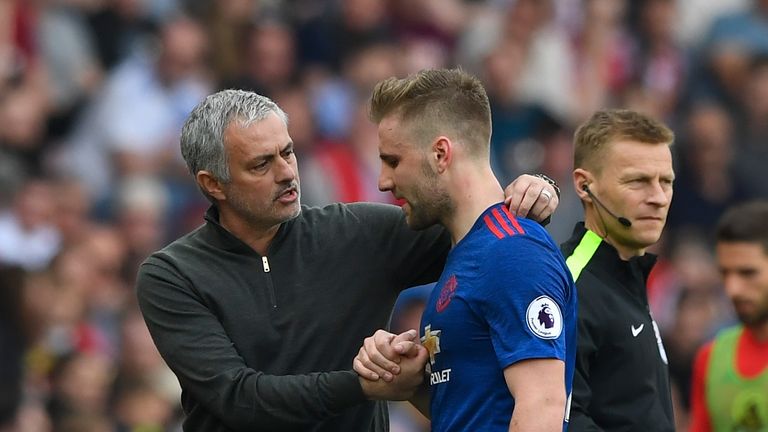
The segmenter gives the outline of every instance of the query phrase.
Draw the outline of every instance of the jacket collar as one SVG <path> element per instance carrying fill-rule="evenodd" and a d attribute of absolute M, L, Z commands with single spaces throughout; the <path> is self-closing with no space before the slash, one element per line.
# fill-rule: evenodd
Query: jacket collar
<path fill-rule="evenodd" d="M 219 210 L 215 205 L 211 205 L 206 212 L 204 216 L 205 224 L 202 228 L 201 233 L 206 242 L 217 248 L 237 253 L 248 254 L 258 254 L 247 244 L 230 232 L 220 224 L 219 216 Z M 269 247 L 270 251 L 280 243 L 280 240 L 284 238 L 289 229 L 297 218 L 295 218 L 281 224 Z"/>
<path fill-rule="evenodd" d="M 657 255 L 650 253 L 646 253 L 641 256 L 635 256 L 627 260 L 623 260 L 619 255 L 618 251 L 611 245 L 603 240 L 590 261 L 598 263 L 600 269 L 603 269 L 615 277 L 619 278 L 622 283 L 627 283 L 641 279 L 645 285 L 651 271 L 657 260 Z M 584 222 L 578 222 L 574 228 L 573 238 L 580 240 L 589 230 L 585 227 Z"/>

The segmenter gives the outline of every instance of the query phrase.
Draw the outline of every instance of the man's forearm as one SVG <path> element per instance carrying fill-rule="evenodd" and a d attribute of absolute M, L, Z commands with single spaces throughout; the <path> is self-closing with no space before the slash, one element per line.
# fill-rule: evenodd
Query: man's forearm
<path fill-rule="evenodd" d="M 220 413 L 223 421 L 238 430 L 251 430 L 257 427 L 268 427 L 272 429 L 279 429 L 302 424 L 310 424 L 335 416 L 347 408 L 364 402 L 365 398 L 356 381 L 356 374 L 352 371 L 333 371 L 335 372 L 312 373 L 304 375 L 270 375 L 259 373 L 257 378 L 245 379 L 238 384 L 232 382 L 219 389 L 219 396 L 212 401 L 216 406 L 215 412 Z"/>
<path fill-rule="evenodd" d="M 431 419 L 430 404 L 430 394 L 428 381 L 426 379 L 419 388 L 408 401 L 428 419 Z"/>
<path fill-rule="evenodd" d="M 366 402 L 354 371 L 319 372 L 293 375 L 272 375 L 250 368 L 237 351 L 218 318 L 192 295 L 192 290 L 185 287 L 182 281 L 175 279 L 175 274 L 156 265 L 144 264 L 137 283 L 139 305 L 159 352 L 176 375 L 189 398 L 215 416 L 233 430 L 253 430 L 258 427 L 278 430 L 288 427 L 318 422 L 336 415 L 349 407 Z"/>
<path fill-rule="evenodd" d="M 388 382 L 383 379 L 371 380 L 361 377 L 359 379 L 363 392 L 369 399 L 386 400 L 409 400 L 422 386 L 424 382 L 424 366 L 427 356 L 426 349 L 418 345 L 413 345 L 414 351 L 405 356 L 401 357 L 399 365 L 400 369 L 400 373 L 396 374 L 392 380 Z"/>
<path fill-rule="evenodd" d="M 565 406 L 566 402 L 564 397 L 554 396 L 549 397 L 545 396 L 535 396 L 529 399 L 516 400 L 509 428 L 509 432 L 561 432 L 563 428 L 563 421 L 565 413 Z"/>

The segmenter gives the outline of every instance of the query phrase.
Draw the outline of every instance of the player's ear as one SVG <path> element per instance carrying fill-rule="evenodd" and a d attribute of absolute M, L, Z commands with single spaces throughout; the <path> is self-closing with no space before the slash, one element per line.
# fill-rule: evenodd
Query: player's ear
<path fill-rule="evenodd" d="M 453 144 L 450 139 L 444 136 L 440 136 L 432 143 L 431 150 L 431 156 L 435 164 L 436 170 L 438 174 L 444 173 L 452 161 L 453 151 Z"/>

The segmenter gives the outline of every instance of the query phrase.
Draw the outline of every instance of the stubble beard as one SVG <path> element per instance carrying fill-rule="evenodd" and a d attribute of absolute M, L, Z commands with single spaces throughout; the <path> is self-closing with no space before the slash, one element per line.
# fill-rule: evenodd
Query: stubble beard
<path fill-rule="evenodd" d="M 227 194 L 229 205 L 236 214 L 250 225 L 256 227 L 272 226 L 286 222 L 299 216 L 301 212 L 300 197 L 301 196 L 298 181 L 295 185 L 298 196 L 296 202 L 292 204 L 297 208 L 287 216 L 282 216 L 278 215 L 277 209 L 281 204 L 276 201 L 277 196 L 272 196 L 271 200 L 266 208 L 259 210 L 254 209 L 253 203 L 238 193 L 233 193 L 229 190 Z"/>
<path fill-rule="evenodd" d="M 745 326 L 750 327 L 760 327 L 765 326 L 768 322 L 768 300 L 765 300 L 760 306 L 753 314 L 742 314 L 737 311 L 737 315 L 739 319 Z"/>
<path fill-rule="evenodd" d="M 422 171 L 424 175 L 424 185 L 414 192 L 418 205 L 416 206 L 411 205 L 411 213 L 408 219 L 408 223 L 411 228 L 415 230 L 423 230 L 440 223 L 446 220 L 453 212 L 454 207 L 447 193 L 441 188 L 437 174 L 434 173 L 425 158 L 422 164 Z"/>

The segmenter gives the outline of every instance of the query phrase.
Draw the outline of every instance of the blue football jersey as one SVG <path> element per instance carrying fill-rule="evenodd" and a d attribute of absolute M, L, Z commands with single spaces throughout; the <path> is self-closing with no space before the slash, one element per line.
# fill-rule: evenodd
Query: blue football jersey
<path fill-rule="evenodd" d="M 577 325 L 576 321 L 577 303 L 576 289 L 561 253 L 547 232 L 537 223 L 511 215 L 503 203 L 492 206 L 481 215 L 470 231 L 450 252 L 445 268 L 428 301 L 421 323 L 421 341 L 430 353 L 427 367 L 431 396 L 432 431 L 507 431 L 514 407 L 514 401 L 506 384 L 503 372 L 506 367 L 524 359 L 555 358 L 565 361 L 565 386 L 569 402 L 575 361 Z"/>

